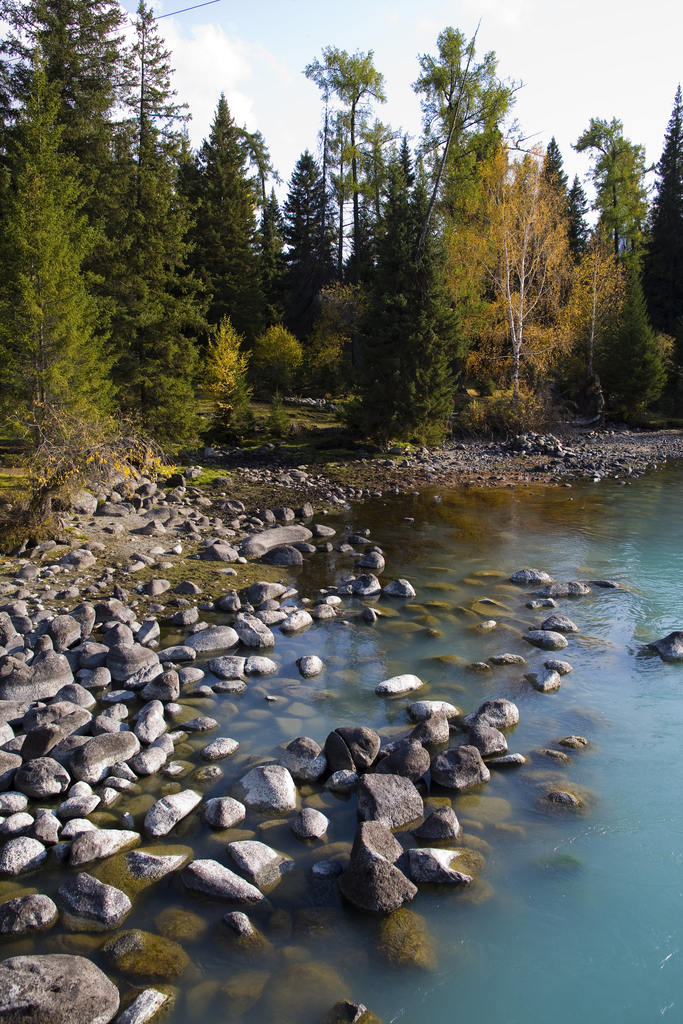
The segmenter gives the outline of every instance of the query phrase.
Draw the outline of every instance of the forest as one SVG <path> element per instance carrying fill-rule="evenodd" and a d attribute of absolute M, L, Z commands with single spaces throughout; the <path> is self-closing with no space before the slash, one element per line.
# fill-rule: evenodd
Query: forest
<path fill-rule="evenodd" d="M 195 151 L 188 140 L 189 111 L 173 88 L 173 65 L 150 6 L 141 0 L 131 33 L 116 0 L 1 0 L 0 11 L 7 30 L 0 47 L 0 409 L 5 429 L 40 438 L 68 422 L 96 438 L 121 421 L 164 448 L 240 440 L 254 428 L 253 398 L 271 402 L 270 425 L 278 432 L 285 395 L 333 398 L 347 427 L 362 437 L 437 443 L 452 429 L 507 432 L 551 418 L 610 416 L 637 424 L 647 412 L 674 426 L 683 412 L 683 99 L 678 88 L 658 164 L 648 168 L 644 147 L 626 137 L 621 119 L 592 118 L 573 146 L 586 157 L 587 176 L 569 181 L 555 139 L 544 149 L 527 144 L 513 116 L 517 83 L 499 79 L 495 52 L 478 54 L 475 39 L 445 27 L 430 53 L 417 56 L 414 89 L 422 103 L 423 135 L 414 140 L 380 120 L 386 82 L 371 53 L 326 46 L 302 71 L 321 98 L 320 130 L 295 165 L 280 204 L 274 186 L 281 183 L 262 134 L 237 125 L 224 95 L 218 95 L 210 134 Z"/>

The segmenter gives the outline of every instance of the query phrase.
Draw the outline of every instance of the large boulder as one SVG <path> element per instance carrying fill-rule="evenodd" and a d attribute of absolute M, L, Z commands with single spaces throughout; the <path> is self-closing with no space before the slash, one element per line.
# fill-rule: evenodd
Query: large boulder
<path fill-rule="evenodd" d="M 233 647 L 239 643 L 240 639 L 236 630 L 228 626 L 214 625 L 191 636 L 186 639 L 185 645 L 192 648 L 199 653 L 206 653 Z"/>
<path fill-rule="evenodd" d="M 118 927 L 133 908 L 128 896 L 116 887 L 104 883 L 84 871 L 67 880 L 58 890 L 57 897 L 60 905 L 62 920 L 69 931 L 82 932 L 100 932 Z"/>
<path fill-rule="evenodd" d="M 54 697 L 61 687 L 74 681 L 71 666 L 65 656 L 52 650 L 47 650 L 35 656 L 30 666 L 19 662 L 9 671 L 10 666 L 4 666 L 0 672 L 0 700 L 26 701 L 30 702 Z"/>
<path fill-rule="evenodd" d="M 320 746 L 313 740 L 307 737 L 298 737 L 288 744 L 280 758 L 280 765 L 287 769 L 294 779 L 310 782 L 315 781 L 323 775 L 327 769 L 327 760 Z"/>
<path fill-rule="evenodd" d="M 127 761 L 140 751 L 140 742 L 133 732 L 118 732 L 98 735 L 89 740 L 74 753 L 71 762 L 71 772 L 78 781 L 86 782 L 91 785 L 99 783 L 105 779 L 110 768 L 120 761 Z"/>
<path fill-rule="evenodd" d="M 532 630 L 525 634 L 523 638 L 530 644 L 543 650 L 557 651 L 565 648 L 569 645 L 566 638 L 562 633 L 551 630 L 542 630 Z"/>
<path fill-rule="evenodd" d="M 93 962 L 83 957 L 63 954 L 39 955 L 12 957 L 0 963 L 0 1019 L 6 1024 L 108 1024 L 119 1011 L 119 993 L 117 988 Z"/>
<path fill-rule="evenodd" d="M 241 642 L 246 646 L 258 648 L 262 648 L 274 646 L 274 636 L 271 630 L 259 619 L 252 615 L 240 612 L 235 619 L 234 628 Z"/>
<path fill-rule="evenodd" d="M 190 814 L 202 799 L 201 795 L 193 790 L 186 790 L 163 797 L 152 806 L 147 813 L 144 822 L 144 828 L 147 834 L 155 838 L 167 835 L 173 827 Z"/>
<path fill-rule="evenodd" d="M 286 813 L 296 808 L 297 794 L 293 779 L 288 769 L 280 765 L 267 765 L 254 768 L 245 775 L 235 786 L 236 795 L 246 806 L 259 811 L 272 814 Z"/>
<path fill-rule="evenodd" d="M 517 706 L 512 702 L 503 698 L 484 701 L 474 712 L 464 718 L 463 723 L 466 729 L 477 723 L 487 724 L 498 729 L 508 728 L 518 724 L 519 720 L 519 712 Z"/>
<path fill-rule="evenodd" d="M 508 745 L 505 736 L 496 728 L 478 721 L 468 729 L 465 735 L 466 743 L 478 749 L 482 757 L 494 757 L 504 755 L 508 750 Z"/>
<path fill-rule="evenodd" d="M 396 865 L 403 854 L 403 850 L 388 828 L 379 822 L 364 822 L 357 827 L 348 867 L 339 878 L 339 889 L 346 899 L 361 910 L 378 913 L 386 913 L 398 909 L 406 900 L 410 900 L 417 894 L 417 889 Z"/>
<path fill-rule="evenodd" d="M 403 741 L 390 753 L 379 761 L 375 769 L 377 775 L 396 775 L 416 782 L 428 772 L 430 767 L 430 758 L 429 754 L 418 740 L 407 740 Z"/>
<path fill-rule="evenodd" d="M 61 764 L 51 757 L 41 757 L 29 761 L 17 770 L 14 780 L 14 787 L 29 797 L 37 799 L 49 799 L 59 795 L 69 787 L 71 780 L 69 773 Z"/>
<path fill-rule="evenodd" d="M 185 867 L 181 873 L 181 879 L 186 888 L 192 892 L 207 896 L 212 899 L 226 902 L 249 903 L 259 903 L 265 899 L 259 889 L 213 859 L 200 859 L 193 861 Z"/>
<path fill-rule="evenodd" d="M 310 530 L 302 526 L 293 525 L 268 530 L 250 537 L 242 542 L 239 549 L 240 554 L 246 557 L 261 557 L 270 551 L 283 545 L 291 545 L 297 542 L 308 541 L 312 535 Z"/>
<path fill-rule="evenodd" d="M 114 681 L 124 683 L 129 687 L 143 686 L 157 677 L 164 671 L 157 654 L 147 647 L 137 644 L 129 646 L 116 645 L 110 649 L 106 664 Z"/>
<path fill-rule="evenodd" d="M 372 765 L 378 756 L 381 745 L 381 740 L 377 732 L 369 728 L 361 726 L 338 727 L 334 732 L 342 738 L 348 749 L 355 768 L 366 769 Z"/>
<path fill-rule="evenodd" d="M 421 816 L 424 810 L 422 798 L 410 779 L 391 774 L 381 775 L 363 775 L 359 781 L 357 789 L 357 808 L 359 816 L 366 821 L 377 821 L 389 828 L 397 828 Z"/>
<path fill-rule="evenodd" d="M 453 748 L 437 755 L 431 761 L 431 776 L 433 781 L 445 788 L 461 791 L 490 781 L 490 773 L 483 761 L 480 752 L 475 746 L 464 745 L 457 748 Z"/>
<path fill-rule="evenodd" d="M 572 597 L 588 595 L 591 591 L 590 587 L 581 582 L 571 581 L 564 583 L 552 583 L 538 590 L 532 592 L 534 596 L 543 598 Z"/>
<path fill-rule="evenodd" d="M 47 855 L 46 847 L 37 840 L 26 836 L 20 836 L 8 841 L 0 852 L 0 875 L 17 875 L 33 871 L 40 867 L 45 860 Z"/>

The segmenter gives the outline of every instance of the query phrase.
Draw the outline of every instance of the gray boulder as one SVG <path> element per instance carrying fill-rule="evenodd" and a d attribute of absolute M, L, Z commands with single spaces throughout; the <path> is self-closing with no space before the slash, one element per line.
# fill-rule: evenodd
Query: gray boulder
<path fill-rule="evenodd" d="M 517 706 L 512 702 L 503 697 L 483 702 L 474 712 L 464 718 L 463 723 L 466 729 L 477 723 L 487 724 L 498 729 L 509 728 L 518 724 L 519 720 L 519 712 Z"/>
<path fill-rule="evenodd" d="M 468 884 L 474 881 L 472 877 L 453 869 L 451 865 L 454 859 L 457 863 L 457 854 L 451 850 L 429 848 L 409 849 L 408 854 L 410 869 L 410 876 L 413 882 L 423 883 L 457 885 L 462 883 Z"/>
<path fill-rule="evenodd" d="M 213 859 L 201 859 L 193 861 L 185 867 L 181 873 L 182 882 L 189 891 L 207 896 L 212 899 L 226 902 L 249 903 L 259 903 L 265 899 L 259 889 Z"/>
<path fill-rule="evenodd" d="M 267 765 L 252 769 L 236 785 L 236 794 L 247 807 L 267 813 L 276 814 L 296 809 L 296 788 L 290 772 L 282 765 Z"/>
<path fill-rule="evenodd" d="M 361 910 L 376 913 L 388 913 L 398 909 L 406 901 L 413 899 L 417 892 L 417 888 L 396 865 L 403 854 L 403 850 L 388 828 L 378 822 L 363 822 L 356 830 L 348 868 L 339 877 L 338 885 L 341 893 L 348 901 Z"/>
<path fill-rule="evenodd" d="M 83 867 L 96 861 L 113 855 L 140 843 L 140 837 L 137 832 L 120 829 L 99 829 L 82 833 L 74 839 L 71 846 L 69 862 L 72 867 Z"/>
<path fill-rule="evenodd" d="M 482 722 L 477 722 L 467 729 L 465 736 L 466 744 L 477 748 L 482 757 L 491 757 L 504 755 L 508 750 L 508 745 L 505 736 L 496 728 Z"/>
<path fill-rule="evenodd" d="M 170 995 L 149 987 L 143 991 L 118 1018 L 116 1024 L 144 1024 L 153 1019 L 172 998 Z"/>
<path fill-rule="evenodd" d="M 245 660 L 244 667 L 244 673 L 248 676 L 257 676 L 262 677 L 272 675 L 280 669 L 278 663 L 267 657 L 255 655 L 251 655 Z"/>
<path fill-rule="evenodd" d="M 369 728 L 360 726 L 338 727 L 335 732 L 344 742 L 349 751 L 354 766 L 359 769 L 367 769 L 374 763 L 379 753 L 381 745 L 381 740 L 377 732 Z"/>
<path fill-rule="evenodd" d="M 223 760 L 233 755 L 239 747 L 238 741 L 225 737 L 220 737 L 207 744 L 200 752 L 201 759 L 212 762 Z"/>
<path fill-rule="evenodd" d="M 246 660 L 245 658 L 236 656 L 225 656 L 212 659 L 208 662 L 209 671 L 221 679 L 240 679 L 243 674 Z"/>
<path fill-rule="evenodd" d="M 561 676 L 567 675 L 573 671 L 572 667 L 568 662 L 555 659 L 549 659 L 544 662 L 544 667 L 549 670 L 557 672 Z"/>
<path fill-rule="evenodd" d="M 228 843 L 227 851 L 238 868 L 257 886 L 262 889 L 269 889 L 277 885 L 285 874 L 292 869 L 293 863 L 292 859 L 279 854 L 266 844 L 255 840 L 247 840 Z"/>
<path fill-rule="evenodd" d="M 13 876 L 36 870 L 46 859 L 47 851 L 44 845 L 37 840 L 26 836 L 21 836 L 9 840 L 0 851 L 0 875 L 9 875 Z"/>
<path fill-rule="evenodd" d="M 199 653 L 206 653 L 229 648 L 236 646 L 240 639 L 235 629 L 227 626 L 214 625 L 193 635 L 186 640 L 185 644 Z"/>
<path fill-rule="evenodd" d="M 554 631 L 564 633 L 578 632 L 578 627 L 566 616 L 559 614 L 553 614 L 545 620 L 541 625 L 542 630 Z"/>
<path fill-rule="evenodd" d="M 53 640 L 53 648 L 55 651 L 62 652 L 78 642 L 81 638 L 81 624 L 74 618 L 71 615 L 65 614 L 55 616 L 48 625 L 47 630 L 47 635 Z M 93 623 L 95 617 L 93 607 Z"/>
<path fill-rule="evenodd" d="M 289 545 L 302 541 L 308 541 L 312 535 L 310 530 L 302 526 L 292 525 L 268 530 L 250 537 L 242 542 L 239 549 L 241 555 L 248 557 L 261 557 L 271 550 L 283 545 Z"/>
<path fill-rule="evenodd" d="M 173 702 L 179 697 L 180 691 L 180 684 L 178 674 L 173 670 L 167 670 L 146 685 L 140 693 L 141 698 L 146 701 L 158 700 L 164 703 Z"/>
<path fill-rule="evenodd" d="M 426 746 L 435 746 L 448 742 L 450 736 L 449 725 L 449 721 L 445 713 L 438 712 L 418 723 L 410 734 L 409 739 L 417 741 Z"/>
<path fill-rule="evenodd" d="M 164 717 L 164 706 L 159 700 L 152 700 L 143 706 L 138 715 L 135 727 L 135 734 L 141 743 L 151 744 L 168 730 Z"/>
<path fill-rule="evenodd" d="M 184 790 L 179 793 L 171 794 L 160 799 L 150 808 L 145 817 L 144 824 L 145 832 L 152 837 L 156 838 L 167 835 L 179 822 L 189 815 L 202 800 L 202 795 L 192 790 Z"/>
<path fill-rule="evenodd" d="M 433 781 L 445 788 L 461 791 L 490 781 L 490 773 L 483 761 L 479 751 L 475 746 L 465 745 L 460 747 L 451 749 L 437 755 L 432 759 L 431 768 L 431 776 Z"/>
<path fill-rule="evenodd" d="M 673 663 L 683 661 L 683 631 L 674 631 L 664 637 L 650 643 L 646 645 L 646 648 L 657 652 L 662 660 L 666 662 Z"/>
<path fill-rule="evenodd" d="M 20 768 L 23 762 L 21 757 L 17 754 L 0 750 L 0 792 L 9 790 L 14 784 L 16 770 Z"/>
<path fill-rule="evenodd" d="M 424 684 L 420 678 L 413 674 L 403 674 L 383 681 L 376 686 L 375 691 L 378 695 L 389 696 L 401 695 L 421 688 Z"/>
<path fill-rule="evenodd" d="M 81 932 L 98 932 L 117 928 L 132 910 L 132 905 L 128 896 L 116 887 L 107 885 L 85 872 L 81 872 L 69 880 L 58 889 L 57 894 L 64 923 L 70 931 Z"/>
<path fill-rule="evenodd" d="M 541 589 L 533 591 L 533 596 L 544 598 L 573 597 L 586 595 L 591 592 L 590 587 L 580 582 L 572 581 L 564 583 L 552 583 Z"/>
<path fill-rule="evenodd" d="M 47 895 L 33 894 L 9 900 L 0 906 L 0 936 L 14 936 L 30 934 L 51 928 L 56 922 L 58 914 L 57 907 Z"/>
<path fill-rule="evenodd" d="M 524 569 L 516 572 L 509 578 L 512 583 L 520 585 L 525 585 L 541 583 L 552 583 L 552 577 L 545 572 L 533 569 Z"/>
<path fill-rule="evenodd" d="M 273 647 L 275 642 L 273 632 L 262 622 L 254 616 L 249 614 L 240 612 L 235 619 L 234 628 L 241 642 L 246 646 L 258 648 Z"/>
<path fill-rule="evenodd" d="M 286 633 L 293 633 L 307 628 L 313 623 L 313 619 L 310 613 L 303 609 L 299 609 L 292 612 L 280 625 L 281 632 Z"/>
<path fill-rule="evenodd" d="M 261 561 L 266 564 L 281 566 L 298 566 L 303 564 L 303 557 L 301 551 L 297 548 L 291 545 L 281 545 L 272 549 L 262 556 Z"/>
<path fill-rule="evenodd" d="M 561 686 L 561 679 L 558 671 L 545 669 L 527 673 L 525 676 L 537 691 L 546 693 L 558 691 Z"/>
<path fill-rule="evenodd" d="M 531 630 L 522 638 L 530 644 L 543 650 L 548 650 L 552 651 L 561 650 L 568 646 L 568 642 L 565 636 L 561 633 L 549 630 Z"/>
<path fill-rule="evenodd" d="M 244 821 L 246 814 L 246 808 L 241 802 L 229 797 L 222 797 L 209 799 L 203 807 L 203 817 L 205 822 L 213 828 L 227 829 L 232 828 Z"/>
<path fill-rule="evenodd" d="M 311 807 L 305 807 L 297 816 L 291 826 L 293 832 L 298 838 L 305 839 L 319 839 L 326 833 L 329 827 L 330 823 L 329 819 L 319 811 Z"/>
<path fill-rule="evenodd" d="M 385 596 L 402 598 L 407 599 L 414 598 L 416 594 L 415 590 L 408 580 L 404 579 L 397 579 L 386 585 L 383 589 L 383 593 Z"/>
<path fill-rule="evenodd" d="M 386 774 L 378 775 L 363 775 L 359 780 L 357 791 L 357 810 L 360 818 L 365 821 L 377 821 L 389 828 L 397 828 L 421 816 L 424 810 L 422 798 L 410 779 L 396 775 Z"/>
<path fill-rule="evenodd" d="M 69 787 L 71 780 L 69 773 L 61 764 L 51 757 L 41 757 L 27 762 L 15 773 L 14 782 L 15 787 L 29 797 L 40 799 L 47 799 L 61 794 Z"/>
<path fill-rule="evenodd" d="M 35 656 L 30 665 L 21 664 L 8 674 L 0 676 L 0 700 L 25 701 L 29 702 L 51 698 L 64 686 L 74 681 L 71 666 L 65 656 L 52 650 L 47 650 Z"/>
<path fill-rule="evenodd" d="M 151 681 L 163 672 L 163 668 L 156 653 L 148 648 L 139 644 L 128 646 L 116 645 L 110 649 L 106 664 L 114 681 L 124 683 L 130 688 L 143 685 Z"/>
<path fill-rule="evenodd" d="M 412 831 L 413 836 L 420 840 L 454 840 L 460 836 L 462 829 L 455 813 L 451 807 L 441 806 L 434 809 L 420 826 Z"/>
<path fill-rule="evenodd" d="M 110 768 L 119 761 L 125 762 L 140 752 L 140 742 L 133 732 L 119 732 L 95 736 L 74 752 L 71 762 L 71 772 L 76 779 L 93 785 L 103 781 L 106 777 Z"/>
<path fill-rule="evenodd" d="M 303 678 L 312 678 L 320 674 L 323 670 L 325 666 L 321 659 L 317 656 L 313 655 L 307 655 L 298 659 L 296 663 L 300 673 Z"/>
<path fill-rule="evenodd" d="M 313 740 L 307 737 L 298 737 L 287 745 L 280 758 L 280 765 L 287 769 L 293 778 L 302 781 L 315 781 L 323 775 L 327 769 L 327 760 L 320 746 Z"/>
<path fill-rule="evenodd" d="M 429 771 L 430 765 L 430 756 L 419 741 L 405 740 L 390 753 L 379 761 L 375 769 L 376 775 L 400 776 L 413 782 L 417 781 Z"/>
<path fill-rule="evenodd" d="M 355 595 L 361 597 L 371 597 L 380 595 L 382 589 L 378 579 L 374 574 L 370 573 L 360 575 L 351 582 L 351 592 Z"/>
<path fill-rule="evenodd" d="M 33 955 L 9 958 L 0 964 L 0 1019 L 7 1024 L 96 1024 L 108 1024 L 119 1010 L 119 993 L 117 988 L 93 962 L 83 957 L 63 954 Z"/>

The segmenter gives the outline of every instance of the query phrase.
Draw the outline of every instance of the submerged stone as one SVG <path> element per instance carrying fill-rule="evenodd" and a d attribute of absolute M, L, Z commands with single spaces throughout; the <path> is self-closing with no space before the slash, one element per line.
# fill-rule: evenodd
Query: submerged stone
<path fill-rule="evenodd" d="M 121 932 L 103 947 L 103 953 L 111 965 L 125 975 L 153 979 L 172 979 L 179 976 L 189 964 L 189 958 L 178 943 L 159 935 L 136 929 Z"/>
<path fill-rule="evenodd" d="M 423 917 L 406 908 L 401 908 L 381 922 L 377 939 L 377 951 L 391 966 L 403 968 L 419 968 L 430 971 L 434 970 L 437 964 L 434 944 L 427 930 L 426 923 Z"/>

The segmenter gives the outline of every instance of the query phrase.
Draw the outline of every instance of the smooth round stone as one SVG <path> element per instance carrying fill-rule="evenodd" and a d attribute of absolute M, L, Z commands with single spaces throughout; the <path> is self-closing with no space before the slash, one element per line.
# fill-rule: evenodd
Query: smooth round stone
<path fill-rule="evenodd" d="M 573 669 L 571 665 L 565 661 L 553 659 L 550 659 L 544 662 L 544 666 L 547 670 L 556 672 L 561 676 L 567 675 L 573 671 Z"/>
<path fill-rule="evenodd" d="M 328 860 L 323 860 L 314 864 L 311 868 L 311 875 L 317 879 L 330 879 L 338 876 L 344 871 L 344 866 L 340 861 Z"/>
<path fill-rule="evenodd" d="M 303 678 L 312 678 L 320 674 L 325 667 L 323 662 L 318 656 L 312 655 L 307 655 L 298 659 L 296 663 L 300 673 Z"/>
<path fill-rule="evenodd" d="M 198 668 L 192 666 L 183 668 L 178 671 L 178 677 L 179 681 L 182 685 L 200 682 L 205 676 L 204 671 Z"/>
<path fill-rule="evenodd" d="M 94 963 L 84 957 L 62 954 L 38 955 L 11 957 L 0 964 L 0 1018 L 10 1024 L 77 1024 L 108 1024 L 118 1012 L 120 1000 L 118 989 Z"/>
<path fill-rule="evenodd" d="M 214 740 L 203 748 L 200 752 L 200 756 L 205 760 L 213 762 L 227 758 L 234 754 L 239 747 L 239 743 L 235 740 L 222 737 Z"/>
<path fill-rule="evenodd" d="M 562 650 L 568 646 L 568 642 L 565 636 L 558 632 L 547 630 L 531 630 L 522 638 L 530 644 L 544 650 Z"/>
<path fill-rule="evenodd" d="M 414 721 L 419 722 L 424 721 L 442 712 L 448 719 L 459 716 L 460 712 L 455 706 L 445 701 L 437 700 L 425 700 L 411 703 L 407 709 L 408 714 Z"/>
<path fill-rule="evenodd" d="M 221 797 L 208 800 L 203 808 L 203 816 L 206 823 L 215 828 L 228 829 L 237 826 L 246 818 L 246 808 L 241 802 L 229 797 Z"/>
<path fill-rule="evenodd" d="M 218 727 L 218 722 L 213 718 L 206 716 L 202 716 L 182 723 L 183 730 L 187 732 L 206 732 Z"/>
<path fill-rule="evenodd" d="M 246 659 L 243 670 L 246 675 L 251 676 L 267 676 L 275 673 L 279 670 L 279 665 L 271 659 L 263 656 L 251 656 Z"/>
<path fill-rule="evenodd" d="M 280 630 L 284 633 L 292 633 L 306 628 L 313 623 L 313 618 L 307 611 L 300 609 L 289 615 L 285 621 L 280 624 Z"/>
<path fill-rule="evenodd" d="M 389 695 L 387 696 L 399 695 L 419 689 L 425 684 L 414 674 L 403 674 L 383 681 L 376 686 L 375 692 L 379 695 Z"/>
<path fill-rule="evenodd" d="M 333 792 L 340 792 L 345 793 L 355 791 L 358 784 L 359 778 L 358 774 L 353 771 L 344 769 L 334 772 L 328 779 L 326 783 L 326 787 Z"/>
<path fill-rule="evenodd" d="M 47 851 L 44 845 L 37 840 L 26 836 L 21 836 L 8 841 L 0 852 L 0 875 L 17 875 L 34 870 L 41 866 L 47 856 Z"/>
<path fill-rule="evenodd" d="M 237 645 L 239 641 L 238 633 L 230 626 L 211 626 L 195 634 L 186 640 L 186 646 L 192 648 L 198 653 L 206 653 L 233 647 Z"/>
<path fill-rule="evenodd" d="M 23 811 L 28 807 L 28 797 L 22 793 L 15 792 L 0 793 L 0 814 L 11 814 Z"/>
<path fill-rule="evenodd" d="M 159 652 L 159 660 L 164 663 L 171 662 L 183 662 L 196 660 L 197 652 L 195 648 L 188 645 L 175 645 Z"/>
<path fill-rule="evenodd" d="M 30 831 L 34 823 L 34 819 L 32 815 L 26 812 L 18 812 L 11 815 L 0 823 L 0 836 L 7 837 L 23 835 Z"/>
<path fill-rule="evenodd" d="M 246 684 L 242 680 L 234 679 L 227 680 L 222 680 L 212 686 L 213 693 L 241 693 L 245 692 L 247 688 Z"/>
<path fill-rule="evenodd" d="M 319 839 L 326 833 L 330 823 L 329 819 L 319 811 L 311 807 L 305 807 L 297 816 L 291 826 L 293 832 L 298 838 L 305 839 Z"/>

